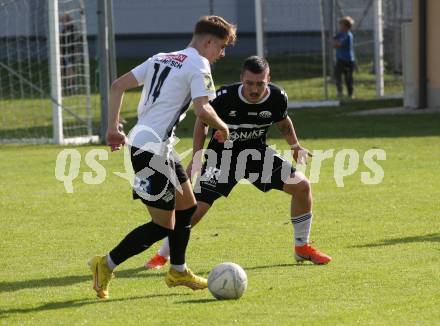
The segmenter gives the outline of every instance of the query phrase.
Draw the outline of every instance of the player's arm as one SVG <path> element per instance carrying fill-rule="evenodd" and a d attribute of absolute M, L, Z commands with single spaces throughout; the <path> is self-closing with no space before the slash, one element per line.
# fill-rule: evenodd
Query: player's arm
<path fill-rule="evenodd" d="M 334 36 L 332 41 L 333 47 L 334 48 L 336 49 L 341 47 L 343 46 L 344 38 L 339 35 L 341 34 L 336 34 L 338 35 Z"/>
<path fill-rule="evenodd" d="M 207 136 L 209 127 L 205 124 L 197 117 L 194 127 L 193 138 L 193 148 L 192 157 L 190 162 L 187 167 L 186 171 L 189 178 L 192 179 L 193 173 L 201 171 L 202 150 Z"/>
<path fill-rule="evenodd" d="M 209 127 L 198 118 L 197 118 L 194 126 L 193 139 L 193 156 L 202 149 L 203 149 Z"/>
<path fill-rule="evenodd" d="M 333 41 L 333 47 L 336 48 L 344 48 L 348 47 L 349 43 L 349 37 L 347 36 L 343 37 L 335 37 Z"/>
<path fill-rule="evenodd" d="M 289 116 L 286 116 L 285 118 L 275 123 L 278 129 L 281 133 L 291 148 L 293 148 L 299 146 L 299 142 L 292 122 Z"/>
<path fill-rule="evenodd" d="M 124 92 L 129 89 L 134 88 L 138 86 L 138 82 L 132 73 L 133 72 L 128 72 L 114 81 L 111 86 L 109 100 L 108 123 L 106 139 L 108 145 L 110 145 L 112 151 L 119 150 L 125 143 L 125 137 L 124 133 L 120 130 L 119 125 L 119 116 Z"/>
<path fill-rule="evenodd" d="M 229 138 L 229 130 L 226 124 L 220 118 L 217 114 L 214 109 L 210 104 L 208 100 L 208 96 L 196 97 L 198 98 L 193 99 L 194 112 L 198 119 L 205 124 L 217 130 L 221 134 L 221 139 L 218 139 L 220 142 L 225 141 Z"/>
<path fill-rule="evenodd" d="M 285 118 L 275 123 L 277 127 L 289 145 L 293 152 L 293 157 L 296 162 L 298 162 L 298 157 L 300 161 L 301 161 L 307 158 L 307 156 L 312 156 L 312 154 L 306 149 L 300 146 L 292 121 L 288 115 Z"/>
<path fill-rule="evenodd" d="M 341 46 L 341 42 L 336 38 L 334 38 L 332 44 L 333 44 L 333 48 L 340 48 Z"/>

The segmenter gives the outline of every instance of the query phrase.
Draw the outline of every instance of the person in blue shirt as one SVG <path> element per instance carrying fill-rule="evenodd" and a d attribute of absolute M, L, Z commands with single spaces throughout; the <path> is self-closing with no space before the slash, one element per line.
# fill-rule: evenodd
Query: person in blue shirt
<path fill-rule="evenodd" d="M 345 82 L 347 89 L 348 98 L 353 98 L 353 72 L 355 64 L 354 48 L 353 43 L 353 35 L 351 31 L 354 21 L 350 16 L 345 16 L 339 20 L 339 31 L 333 39 L 333 45 L 336 50 L 336 60 L 335 75 L 338 97 L 339 98 L 343 97 L 342 75 L 344 75 Z"/>

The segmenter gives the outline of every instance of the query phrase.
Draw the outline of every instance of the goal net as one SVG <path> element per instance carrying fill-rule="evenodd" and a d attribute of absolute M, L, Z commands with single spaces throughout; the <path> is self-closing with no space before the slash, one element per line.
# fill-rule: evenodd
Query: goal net
<path fill-rule="evenodd" d="M 83 0 L 0 0 L 0 143 L 82 143 L 99 140 L 93 134 L 92 122 L 93 114 L 90 93 L 90 77 L 86 26 Z"/>
<path fill-rule="evenodd" d="M 338 99 L 334 80 L 335 52 L 333 45 L 333 37 L 338 31 L 338 20 L 347 15 L 352 16 L 355 21 L 353 28 L 356 63 L 354 77 L 355 94 L 357 99 L 371 99 L 377 97 L 376 86 L 377 78 L 374 64 L 376 50 L 374 37 L 375 21 L 374 0 L 262 0 L 263 8 L 264 51 L 271 64 L 271 75 L 274 80 L 285 88 L 293 105 L 303 106 L 312 105 L 330 105 Z M 384 95 L 402 95 L 401 60 L 401 23 L 411 18 L 411 0 L 381 0 L 382 8 L 381 24 L 384 73 L 380 76 L 384 81 Z"/>
<path fill-rule="evenodd" d="M 289 95 L 289 101 L 303 102 L 324 100 L 322 64 L 320 26 L 319 1 L 299 0 L 266 0 L 262 2 L 263 10 L 264 51 L 271 65 L 271 75 L 275 82 L 281 85 Z"/>
<path fill-rule="evenodd" d="M 375 65 L 383 66 L 380 78 L 383 82 L 383 95 L 388 96 L 402 96 L 403 89 L 402 78 L 402 50 L 401 27 L 402 23 L 411 19 L 412 13 L 412 2 L 408 0 L 334 0 L 325 2 L 321 0 L 323 4 L 322 9 L 324 13 L 324 27 L 328 36 L 327 41 L 326 59 L 329 64 L 329 75 L 333 77 L 334 52 L 331 51 L 331 38 L 338 30 L 338 20 L 345 16 L 351 16 L 355 22 L 352 30 L 354 37 L 354 49 L 356 61 L 355 80 L 358 91 L 359 97 L 364 98 L 375 97 L 377 93 L 378 72 Z M 379 39 L 376 34 L 379 27 L 381 35 Z M 378 46 L 382 55 L 377 57 Z"/>

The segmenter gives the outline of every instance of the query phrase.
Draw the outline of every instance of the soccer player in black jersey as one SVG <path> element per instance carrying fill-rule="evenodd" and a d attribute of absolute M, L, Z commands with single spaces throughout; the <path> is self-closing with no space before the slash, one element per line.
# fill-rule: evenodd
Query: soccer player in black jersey
<path fill-rule="evenodd" d="M 274 188 L 291 195 L 291 220 L 294 228 L 295 258 L 298 262 L 308 260 L 316 264 L 327 264 L 332 258 L 308 244 L 312 218 L 312 197 L 310 183 L 303 173 L 296 171 L 292 165 L 266 144 L 266 134 L 270 126 L 274 124 L 280 131 L 292 150 L 294 161 L 302 161 L 312 155 L 300 145 L 291 120 L 287 114 L 287 96 L 283 89 L 270 83 L 270 70 L 266 59 L 256 56 L 251 56 L 244 61 L 241 73 L 241 82 L 220 88 L 211 104 L 221 119 L 227 124 L 230 131 L 230 140 L 224 143 L 217 141 L 218 132 L 214 130 L 205 154 L 205 161 L 195 185 L 195 193 L 197 201 L 197 208 L 192 218 L 192 226 L 198 223 L 218 198 L 227 196 L 240 179 L 245 178 L 264 193 Z M 193 142 L 193 158 L 187 169 L 187 173 L 190 177 L 200 169 L 200 155 L 209 127 L 197 118 L 195 126 Z M 146 264 L 146 268 L 160 268 L 168 261 L 169 247 L 166 240 L 158 252 Z"/>

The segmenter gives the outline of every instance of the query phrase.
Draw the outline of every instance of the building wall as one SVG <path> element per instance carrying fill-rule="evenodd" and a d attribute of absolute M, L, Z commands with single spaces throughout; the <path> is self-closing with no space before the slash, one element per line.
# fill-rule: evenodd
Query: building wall
<path fill-rule="evenodd" d="M 191 37 L 195 21 L 201 16 L 210 13 L 209 0 L 171 0 L 167 1 L 159 0 L 113 0 L 116 49 L 119 58 L 136 58 L 147 57 L 160 51 L 166 52 L 182 48 L 187 45 Z M 320 29 L 319 0 L 273 0 L 271 5 L 267 1 L 264 6 L 265 30 L 269 33 L 284 35 L 266 35 L 266 43 L 271 53 L 298 52 L 320 52 Z M 238 26 L 239 39 L 236 45 L 227 49 L 229 55 L 248 55 L 256 52 L 255 31 L 255 17 L 254 0 L 213 0 L 213 14 L 222 16 L 229 21 L 234 23 Z M 88 35 L 94 39 L 97 32 L 96 1 L 86 1 Z M 96 54 L 94 41 L 90 47 L 92 55 Z M 311 31 L 311 35 L 303 36 L 298 34 Z"/>
<path fill-rule="evenodd" d="M 435 108 L 440 108 L 440 41 L 439 37 L 440 27 L 440 0 L 427 0 L 427 64 L 428 94 L 428 107 Z M 418 95 L 419 88 L 419 36 L 419 30 L 418 26 L 419 22 L 419 0 L 413 0 L 413 25 L 412 36 L 413 48 L 416 49 L 412 60 L 414 74 L 415 90 Z"/>
<path fill-rule="evenodd" d="M 113 0 L 115 24 L 115 31 L 116 35 L 132 34 L 177 33 L 191 33 L 195 21 L 201 16 L 209 14 L 209 0 L 147 0 Z M 263 3 L 264 7 L 267 31 L 320 31 L 319 0 L 273 0 L 269 2 Z M 213 13 L 222 16 L 226 19 L 237 24 L 240 32 L 255 32 L 254 17 L 254 0 L 213 0 Z M 85 1 L 88 23 L 88 32 L 93 35 L 97 33 L 96 10 L 96 1 Z M 350 0 L 354 1 L 364 1 L 362 0 Z"/>
<path fill-rule="evenodd" d="M 185 46 L 190 38 L 194 23 L 202 15 L 209 14 L 209 0 L 148 0 L 113 0 L 116 46 L 118 57 L 143 57 L 162 51 L 171 51 Z M 263 10 L 266 48 L 269 55 L 310 53 L 318 55 L 321 51 L 321 19 L 320 0 L 263 0 Z M 254 0 L 213 0 L 213 13 L 224 17 L 238 26 L 239 39 L 236 46 L 228 49 L 229 55 L 248 55 L 256 52 L 255 33 Z M 335 0 L 325 0 L 323 10 L 326 30 L 331 31 L 329 24 L 337 25 L 337 18 L 343 14 L 352 15 L 361 25 L 356 27 L 356 42 L 362 47 L 360 51 L 367 53 L 374 50 L 371 44 L 373 24 L 373 8 L 364 0 L 338 0 L 339 7 L 335 6 Z M 393 15 L 394 18 L 403 19 L 410 16 L 411 0 L 384 0 L 384 15 Z M 88 32 L 91 37 L 95 37 L 97 28 L 96 13 L 96 1 L 85 1 L 88 20 Z M 387 53 L 393 53 L 397 47 L 390 42 L 385 45 L 394 48 L 390 50 L 386 48 Z M 386 19 L 384 24 L 386 31 L 391 31 L 390 20 Z M 399 30 L 398 25 L 392 32 Z M 94 44 L 91 48 L 94 55 Z M 401 53 L 398 46 L 397 52 Z"/>
<path fill-rule="evenodd" d="M 195 21 L 201 16 L 210 13 L 209 0 L 113 0 L 114 10 L 114 22 L 117 54 L 119 58 L 144 58 L 161 51 L 171 51 L 185 47 L 189 41 Z M 264 0 L 263 9 L 265 36 L 265 42 L 268 55 L 298 54 L 321 54 L 321 21 L 320 0 Z M 47 0 L 18 0 L 10 3 L 30 6 L 25 15 L 19 8 L 11 11 L 0 7 L 0 31 L 0 40 L 19 35 L 34 35 L 38 37 L 44 37 L 47 26 L 41 22 L 47 22 Z M 213 0 L 213 13 L 220 15 L 237 24 L 239 37 L 237 44 L 227 50 L 229 55 L 248 55 L 256 52 L 255 31 L 254 0 Z M 355 30 L 355 45 L 363 47 L 358 50 L 367 53 L 373 49 L 371 44 L 372 16 L 373 11 L 366 0 L 337 0 L 341 10 L 337 12 L 329 4 L 336 4 L 335 0 L 325 0 L 323 12 L 324 21 L 328 20 L 324 25 L 327 31 L 333 33 L 329 26 L 330 23 L 336 24 L 337 18 L 343 14 L 352 15 L 358 22 L 362 21 L 359 30 Z M 97 0 L 84 0 L 85 7 L 90 54 L 93 58 L 96 54 L 96 36 L 98 28 L 97 17 Z M 394 4 L 385 6 L 384 14 L 388 13 L 399 3 L 401 18 L 407 17 L 412 0 L 384 0 L 384 4 Z M 386 53 L 400 52 L 397 46 L 392 45 L 391 51 L 387 50 L 392 42 L 386 42 Z M 23 20 L 34 26 L 41 26 L 41 31 L 34 28 L 26 29 Z M 385 18 L 385 28 L 389 21 Z M 393 31 L 399 31 L 398 25 Z"/>
<path fill-rule="evenodd" d="M 428 49 L 427 48 L 428 56 L 428 105 L 431 107 L 440 108 L 440 35 L 439 37 L 440 29 L 440 0 L 429 0 L 428 5 L 428 33 L 427 37 Z"/>
<path fill-rule="evenodd" d="M 113 0 L 113 6 L 115 26 L 115 34 L 120 35 L 151 34 L 160 33 L 164 34 L 171 33 L 191 33 L 193 28 L 194 23 L 199 17 L 209 13 L 209 1 L 203 0 L 187 0 L 183 1 L 171 0 L 167 1 L 161 0 Z M 218 3 L 220 1 L 214 1 L 214 9 L 216 13 L 224 15 L 225 18 L 236 22 L 236 8 L 235 1 L 231 0 L 224 0 Z M 87 17 L 88 17 L 88 33 L 94 36 L 97 32 L 96 1 L 85 1 Z"/>

